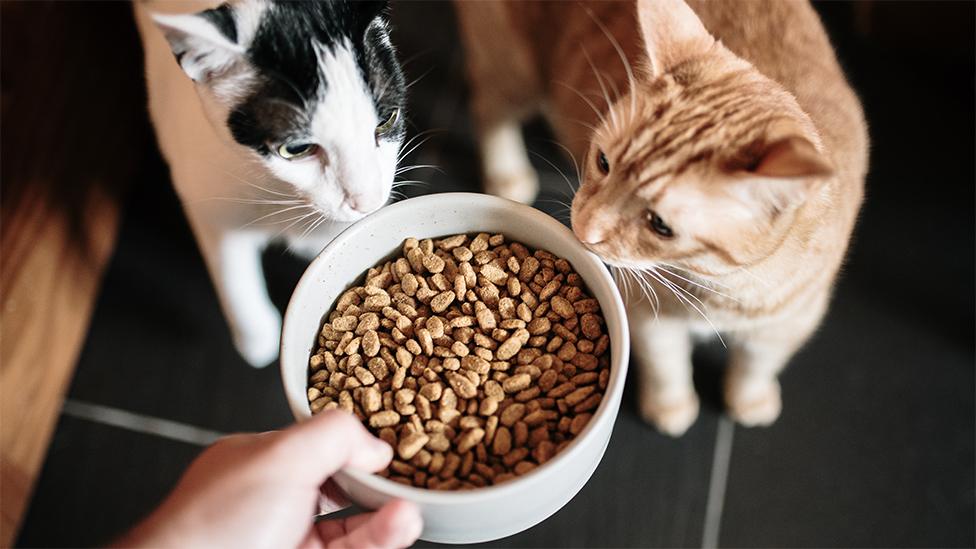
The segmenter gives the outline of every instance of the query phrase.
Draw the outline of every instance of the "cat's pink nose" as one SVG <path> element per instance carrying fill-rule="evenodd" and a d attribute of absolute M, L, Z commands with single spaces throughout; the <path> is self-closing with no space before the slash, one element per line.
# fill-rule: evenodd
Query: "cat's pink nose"
<path fill-rule="evenodd" d="M 345 203 L 352 209 L 360 213 L 368 213 L 378 208 L 382 205 L 381 198 L 383 197 L 371 196 L 364 194 L 349 194 L 346 198 Z"/>
<path fill-rule="evenodd" d="M 574 223 L 573 226 L 573 231 L 579 241 L 585 244 L 596 244 L 602 242 L 604 239 L 604 235 L 596 227 Z"/>

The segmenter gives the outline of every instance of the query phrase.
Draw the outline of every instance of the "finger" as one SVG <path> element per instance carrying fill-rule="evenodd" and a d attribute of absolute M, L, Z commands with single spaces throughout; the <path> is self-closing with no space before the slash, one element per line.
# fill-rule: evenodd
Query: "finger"
<path fill-rule="evenodd" d="M 422 519 L 418 508 L 413 503 L 402 500 L 394 500 L 386 504 L 375 512 L 332 521 L 325 521 L 315 525 L 329 549 L 391 549 L 409 546 L 419 537 L 422 529 Z"/>
<path fill-rule="evenodd" d="M 327 478 L 342 468 L 348 467 L 371 472 L 378 471 L 387 465 L 392 458 L 392 448 L 386 443 L 372 436 L 354 416 L 342 411 L 334 410 L 321 413 L 306 421 L 280 432 L 275 442 L 278 452 L 274 455 L 278 467 L 288 468 L 289 473 L 317 486 L 323 484 Z"/>

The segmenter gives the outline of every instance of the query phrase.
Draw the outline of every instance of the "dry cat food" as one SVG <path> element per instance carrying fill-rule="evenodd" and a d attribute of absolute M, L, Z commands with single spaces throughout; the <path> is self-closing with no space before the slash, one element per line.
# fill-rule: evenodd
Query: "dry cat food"
<path fill-rule="evenodd" d="M 597 300 L 587 295 L 582 279 L 565 259 L 484 233 L 473 236 L 461 234 L 434 240 L 406 239 L 400 256 L 368 270 L 364 284 L 345 291 L 321 327 L 318 350 L 311 356 L 308 396 L 312 413 L 337 408 L 356 414 L 375 434 L 395 448 L 394 461 L 380 474 L 403 484 L 434 489 L 468 489 L 501 483 L 545 463 L 581 432 L 598 406 L 609 381 L 609 340 Z"/>

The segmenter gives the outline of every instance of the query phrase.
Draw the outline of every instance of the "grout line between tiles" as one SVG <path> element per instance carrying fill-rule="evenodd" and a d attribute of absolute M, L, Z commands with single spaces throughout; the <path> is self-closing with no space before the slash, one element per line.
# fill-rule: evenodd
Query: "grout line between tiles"
<path fill-rule="evenodd" d="M 117 408 L 71 399 L 67 399 L 62 409 L 64 415 L 132 431 L 205 447 L 224 435 L 218 432 L 183 423 L 135 413 Z"/>
<path fill-rule="evenodd" d="M 716 435 L 712 467 L 709 484 L 702 538 L 702 549 L 717 549 L 726 491 L 734 430 L 734 422 L 723 414 L 719 420 Z"/>

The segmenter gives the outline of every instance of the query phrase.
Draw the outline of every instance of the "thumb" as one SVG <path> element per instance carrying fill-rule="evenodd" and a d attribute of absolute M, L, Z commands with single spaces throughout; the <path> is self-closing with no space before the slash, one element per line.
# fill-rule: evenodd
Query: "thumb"
<path fill-rule="evenodd" d="M 304 482 L 318 486 L 339 470 L 347 467 L 370 472 L 378 471 L 387 465 L 393 457 L 393 450 L 388 444 L 370 434 L 362 424 L 351 414 L 338 410 L 331 410 L 318 414 L 310 419 L 290 427 L 280 432 L 277 446 L 286 457 L 279 466 L 288 467 L 288 473 Z"/>

